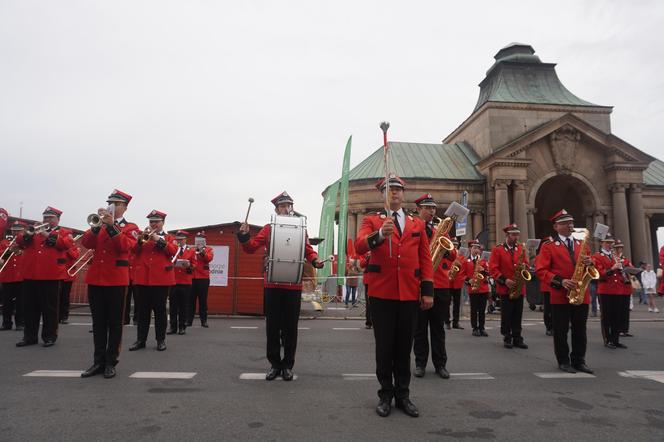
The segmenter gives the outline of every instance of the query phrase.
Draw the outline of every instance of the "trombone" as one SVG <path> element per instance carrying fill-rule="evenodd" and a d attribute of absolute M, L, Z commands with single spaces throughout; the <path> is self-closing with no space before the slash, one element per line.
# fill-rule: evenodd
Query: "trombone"
<path fill-rule="evenodd" d="M 91 261 L 94 256 L 94 249 L 89 249 L 67 270 L 67 274 L 71 277 L 75 276 Z"/>
<path fill-rule="evenodd" d="M 16 240 L 16 237 L 13 237 L 12 239 L 5 250 L 4 250 L 0 256 L 0 260 L 4 261 L 1 267 L 0 268 L 0 273 L 3 271 L 15 253 L 16 252 L 11 250 L 11 249 L 14 244 Z"/>

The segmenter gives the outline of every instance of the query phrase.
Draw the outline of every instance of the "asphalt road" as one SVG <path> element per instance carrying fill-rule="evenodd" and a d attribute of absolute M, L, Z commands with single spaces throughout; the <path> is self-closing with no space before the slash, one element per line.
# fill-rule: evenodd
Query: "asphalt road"
<path fill-rule="evenodd" d="M 125 351 L 135 338 L 135 327 L 126 327 L 117 378 L 106 380 L 99 376 L 93 378 L 24 376 L 37 370 L 83 370 L 91 364 L 92 336 L 88 331 L 89 316 L 73 317 L 73 324 L 61 326 L 59 340 L 53 348 L 15 348 L 20 332 L 1 331 L 0 398 L 0 441 L 47 440 L 51 441 L 132 440 L 480 440 L 664 440 L 664 324 L 660 322 L 633 322 L 631 330 L 635 337 L 624 339 L 628 350 L 609 350 L 602 346 L 598 323 L 589 323 L 588 364 L 597 371 L 595 378 L 540 378 L 534 373 L 557 373 L 552 345 L 540 321 L 528 321 L 523 333 L 530 350 L 503 349 L 497 328 L 489 329 L 490 338 L 472 337 L 469 329 L 447 331 L 448 367 L 454 378 L 444 381 L 431 374 L 411 381 L 411 398 L 420 409 L 421 417 L 415 420 L 396 410 L 386 419 L 375 415 L 377 381 L 371 376 L 374 371 L 372 332 L 364 329 L 362 320 L 302 320 L 294 382 L 241 379 L 255 372 L 259 378 L 268 367 L 265 357 L 264 322 L 260 319 L 212 319 L 209 329 L 191 328 L 185 336 L 168 336 L 166 352 L 156 352 L 153 331 L 147 349 L 135 353 Z M 196 373 L 191 379 L 142 379 L 129 377 L 136 372 Z M 499 326 L 493 320 L 488 327 Z"/>

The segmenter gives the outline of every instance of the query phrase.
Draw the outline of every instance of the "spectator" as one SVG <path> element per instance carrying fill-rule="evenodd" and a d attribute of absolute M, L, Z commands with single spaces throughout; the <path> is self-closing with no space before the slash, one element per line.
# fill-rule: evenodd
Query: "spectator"
<path fill-rule="evenodd" d="M 635 275 L 639 282 L 640 288 L 636 289 L 636 294 L 639 299 L 639 304 L 647 304 L 648 302 L 647 296 L 645 292 L 645 288 L 643 286 L 642 276 L 646 268 L 646 263 L 640 260 L 639 265 L 639 271 Z"/>
<path fill-rule="evenodd" d="M 655 304 L 654 298 L 656 293 L 656 288 L 657 278 L 652 266 L 648 264 L 645 271 L 643 271 L 641 275 L 641 279 L 643 284 L 643 289 L 646 294 L 648 298 L 648 311 L 650 312 L 659 313 L 659 311 Z"/>
<path fill-rule="evenodd" d="M 347 308 L 349 303 L 349 299 L 353 300 L 352 301 L 352 306 L 355 307 L 357 302 L 357 297 L 358 277 L 361 272 L 357 259 L 350 259 L 347 265 L 346 280 L 346 290 L 344 302 Z"/>

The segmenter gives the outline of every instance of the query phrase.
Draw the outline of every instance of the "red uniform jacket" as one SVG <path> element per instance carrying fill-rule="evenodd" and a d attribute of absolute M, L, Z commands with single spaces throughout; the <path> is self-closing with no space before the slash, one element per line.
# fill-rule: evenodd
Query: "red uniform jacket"
<path fill-rule="evenodd" d="M 593 255 L 593 260 L 600 275 L 598 283 L 597 292 L 599 294 L 618 295 L 631 294 L 632 289 L 630 280 L 619 270 L 610 270 L 615 263 L 614 254 L 608 255 L 601 251 Z M 623 267 L 630 266 L 629 260 L 622 258 Z"/>
<path fill-rule="evenodd" d="M 514 280 L 515 270 L 522 252 L 522 245 L 518 244 L 511 252 L 506 243 L 498 244 L 493 250 L 489 262 L 489 271 L 496 283 L 496 293 L 501 296 L 505 296 L 509 294 L 509 289 L 505 283 L 507 279 Z M 526 253 L 522 262 L 529 266 L 528 256 Z M 525 295 L 526 289 L 526 284 L 524 284 L 521 295 Z"/>
<path fill-rule="evenodd" d="M 659 253 L 659 258 L 660 268 L 664 268 L 664 246 L 661 247 Z M 664 278 L 662 278 L 659 287 L 657 291 L 660 295 L 664 293 Z"/>
<path fill-rule="evenodd" d="M 378 298 L 405 301 L 416 301 L 420 299 L 420 293 L 424 296 L 433 296 L 433 271 L 428 239 L 425 228 L 425 224 L 421 219 L 406 215 L 403 231 L 400 236 L 397 229 L 390 237 L 380 242 L 379 237 L 379 230 L 382 226 L 386 216 L 385 211 L 365 217 L 357 237 L 355 245 L 357 253 L 363 254 L 371 250 L 371 257 L 366 272 L 371 273 L 369 284 L 369 296 Z M 389 254 L 389 240 L 392 244 L 392 258 Z"/>
<path fill-rule="evenodd" d="M 242 237 L 240 240 L 244 251 L 251 254 L 260 248 L 267 254 L 269 250 L 270 245 L 269 243 L 271 235 L 271 225 L 267 224 L 261 229 L 255 237 L 246 239 L 247 236 Z M 302 283 L 297 284 L 269 283 L 266 278 L 264 284 L 265 288 L 275 288 L 302 291 Z M 305 260 L 311 263 L 319 256 L 317 254 L 313 249 L 308 240 L 308 235 L 305 238 Z M 265 276 L 267 279 L 267 274 Z"/>
<path fill-rule="evenodd" d="M 370 261 L 371 254 L 372 253 L 368 252 L 367 253 L 360 256 L 360 266 L 363 272 L 362 277 L 363 284 L 368 286 L 370 278 L 371 278 L 371 273 L 367 273 L 366 270 L 368 265 Z"/>
<path fill-rule="evenodd" d="M 213 260 L 214 254 L 212 247 L 206 247 L 200 252 L 195 252 L 195 260 L 193 272 L 193 279 L 209 279 L 210 275 L 209 267 L 209 263 Z"/>
<path fill-rule="evenodd" d="M 547 241 L 541 246 L 540 251 L 535 260 L 536 272 L 537 276 L 541 282 L 547 286 L 547 290 L 550 294 L 550 300 L 551 304 L 568 304 L 567 291 L 562 285 L 563 279 L 571 279 L 574 273 L 575 267 L 581 253 L 581 248 L 582 242 L 578 240 L 574 240 L 574 262 L 566 246 L 557 237 L 555 241 Z M 589 289 L 587 289 L 585 294 L 583 303 L 588 305 L 590 300 Z M 584 254 L 588 255 L 591 251 L 587 247 Z"/>
<path fill-rule="evenodd" d="M 143 243 L 137 241 L 134 247 L 135 258 L 134 259 L 133 284 L 137 285 L 156 286 L 170 286 L 175 285 L 175 278 L 172 261 L 171 261 L 177 250 L 177 246 L 174 243 L 174 239 L 172 235 L 161 232 L 158 235 L 162 237 L 157 243 L 151 240 Z"/>
<path fill-rule="evenodd" d="M 94 250 L 94 256 L 87 272 L 86 283 L 91 285 L 102 286 L 128 286 L 130 278 L 130 253 L 136 246 L 139 229 L 135 223 L 129 223 L 124 220 L 119 220 L 115 225 L 109 228 L 103 226 L 96 234 L 90 229 L 86 231 L 82 239 L 82 246 Z"/>
<path fill-rule="evenodd" d="M 193 274 L 195 263 L 195 257 L 196 253 L 194 248 L 186 247 L 183 249 L 178 247 L 177 258 L 180 259 L 184 259 L 189 260 L 190 264 L 188 267 L 175 267 L 175 280 L 176 284 L 185 285 L 192 285 Z"/>
<path fill-rule="evenodd" d="M 74 244 L 69 229 L 58 227 L 50 231 L 48 237 L 38 233 L 31 236 L 24 233 L 18 234 L 17 243 L 24 248 L 23 265 L 23 275 L 25 280 L 62 280 L 66 278 L 65 253 Z"/>
<path fill-rule="evenodd" d="M 475 272 L 475 268 L 476 262 L 472 259 L 467 259 L 465 263 L 465 267 L 464 271 L 465 279 L 468 285 L 468 294 L 471 295 L 479 295 L 477 294 L 485 295 L 489 294 L 490 290 L 488 282 L 489 273 L 488 270 L 488 265 L 487 261 L 478 256 L 475 258 L 480 260 L 480 267 L 479 271 L 484 277 L 479 286 L 478 291 L 474 292 L 471 289 L 470 282 Z"/>
<path fill-rule="evenodd" d="M 23 274 L 22 270 L 23 260 L 23 252 L 20 248 L 16 253 L 14 253 L 0 274 L 0 283 L 6 283 L 19 282 L 23 281 Z M 11 241 L 5 239 L 0 242 L 0 255 L 4 254 L 10 242 Z"/>
<path fill-rule="evenodd" d="M 68 270 L 77 260 L 81 254 L 79 248 L 75 245 L 69 249 L 65 253 L 65 268 Z M 69 273 L 66 273 L 66 278 L 62 281 L 67 282 L 73 282 L 77 276 L 70 276 Z"/>

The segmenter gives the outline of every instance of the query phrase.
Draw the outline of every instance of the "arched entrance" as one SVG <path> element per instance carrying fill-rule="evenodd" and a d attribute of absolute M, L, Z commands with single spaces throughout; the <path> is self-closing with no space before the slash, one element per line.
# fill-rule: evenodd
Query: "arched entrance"
<path fill-rule="evenodd" d="M 592 226 L 587 225 L 587 214 L 595 212 L 595 201 L 592 193 L 584 182 L 570 175 L 555 175 L 544 182 L 537 191 L 535 202 L 536 211 L 534 217 L 535 231 L 537 239 L 554 234 L 550 217 L 563 207 L 575 218 L 575 227 L 586 227 L 592 229 Z"/>

